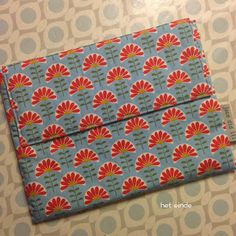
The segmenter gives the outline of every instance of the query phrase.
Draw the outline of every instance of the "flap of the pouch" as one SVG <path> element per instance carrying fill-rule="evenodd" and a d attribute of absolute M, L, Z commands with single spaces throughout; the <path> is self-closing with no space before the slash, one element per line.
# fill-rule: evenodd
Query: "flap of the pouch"
<path fill-rule="evenodd" d="M 176 106 L 182 103 L 208 96 L 213 93 L 211 86 L 207 79 L 209 73 L 204 58 L 195 23 L 187 19 L 181 20 L 148 29 L 142 31 L 79 48 L 44 57 L 37 58 L 8 66 L 3 68 L 3 82 L 5 86 L 3 90 L 3 96 L 9 122 L 12 122 L 11 129 L 17 133 L 18 138 L 14 139 L 15 145 L 33 144 L 78 132 L 83 132 L 88 129 L 110 123 L 114 123 L 127 118 L 154 111 L 170 106 Z M 197 111 L 189 110 L 189 113 Z"/>

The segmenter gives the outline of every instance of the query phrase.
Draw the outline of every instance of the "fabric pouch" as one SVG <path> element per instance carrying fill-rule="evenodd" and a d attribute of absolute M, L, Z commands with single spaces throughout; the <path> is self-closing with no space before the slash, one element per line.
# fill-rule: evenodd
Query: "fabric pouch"
<path fill-rule="evenodd" d="M 47 56 L 29 60 L 2 68 L 1 84 L 3 100 L 14 144 L 26 195 L 32 218 L 34 223 L 53 219 L 76 213 L 112 202 L 163 188 L 197 180 L 204 177 L 234 170 L 233 157 L 229 140 L 226 134 L 220 107 L 211 84 L 209 72 L 200 41 L 200 37 L 194 21 L 183 19 L 113 39 Z"/>

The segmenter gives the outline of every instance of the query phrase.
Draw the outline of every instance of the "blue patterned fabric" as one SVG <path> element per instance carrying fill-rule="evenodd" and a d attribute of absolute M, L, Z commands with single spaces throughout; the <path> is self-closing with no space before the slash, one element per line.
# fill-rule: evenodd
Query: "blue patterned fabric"
<path fill-rule="evenodd" d="M 212 88 L 209 71 L 201 45 L 195 22 L 183 19 L 153 28 L 79 48 L 44 57 L 36 58 L 2 68 L 1 84 L 3 100 L 14 144 L 33 222 L 36 223 L 77 213 L 91 208 L 165 187 L 173 186 L 235 169 L 234 168 L 233 158 L 219 105 Z"/>

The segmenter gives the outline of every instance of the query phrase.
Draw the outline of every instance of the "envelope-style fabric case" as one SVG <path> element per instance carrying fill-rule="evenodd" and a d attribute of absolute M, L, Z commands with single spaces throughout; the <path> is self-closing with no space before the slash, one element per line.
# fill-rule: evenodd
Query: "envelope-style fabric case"
<path fill-rule="evenodd" d="M 186 18 L 174 22 L 98 43 L 48 56 L 42 57 L 3 67 L 1 80 L 3 100 L 23 180 L 25 191 L 33 221 L 35 223 L 73 214 L 98 206 L 166 187 L 199 179 L 203 177 L 233 170 L 234 164 L 229 140 L 225 132 L 219 103 L 216 99 L 210 80 L 208 67 L 202 49 L 199 35 L 195 23 Z"/>

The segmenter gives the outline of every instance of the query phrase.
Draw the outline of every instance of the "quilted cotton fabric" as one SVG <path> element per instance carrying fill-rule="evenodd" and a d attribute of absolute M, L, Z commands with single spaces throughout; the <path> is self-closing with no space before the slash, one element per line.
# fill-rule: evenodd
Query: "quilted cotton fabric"
<path fill-rule="evenodd" d="M 110 40 L 44 57 L 34 59 L 3 67 L 1 81 L 3 98 L 22 177 L 33 221 L 36 223 L 83 211 L 90 208 L 150 191 L 199 179 L 203 177 L 229 171 L 234 168 L 233 158 L 228 137 L 225 133 L 220 107 L 211 85 L 208 67 L 201 46 L 199 33 L 194 22 L 184 19 Z"/>

